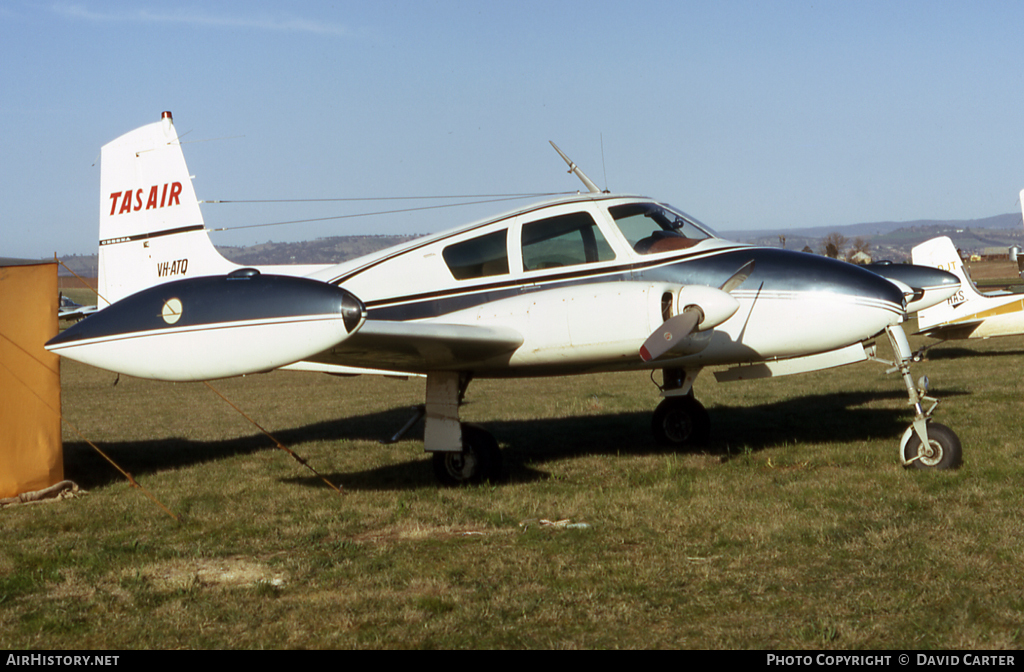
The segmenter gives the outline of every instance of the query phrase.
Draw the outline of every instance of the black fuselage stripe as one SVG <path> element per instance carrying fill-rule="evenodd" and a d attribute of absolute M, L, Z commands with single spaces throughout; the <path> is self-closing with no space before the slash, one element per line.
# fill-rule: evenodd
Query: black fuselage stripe
<path fill-rule="evenodd" d="M 204 230 L 204 224 L 194 225 L 167 230 L 154 232 L 148 232 L 127 236 L 110 238 L 104 240 L 100 240 L 99 245 L 102 246 L 155 238 L 191 232 Z"/>
<path fill-rule="evenodd" d="M 433 300 L 478 293 L 500 292 L 511 289 L 522 291 L 535 286 L 564 286 L 579 284 L 579 280 L 590 281 L 605 275 L 610 280 L 630 279 L 631 274 L 640 273 L 664 266 L 672 265 L 683 260 L 690 260 L 722 254 L 745 248 L 743 245 L 695 254 L 683 255 L 637 263 L 630 263 L 598 268 L 584 268 L 576 271 L 555 273 L 533 277 L 518 276 L 514 279 L 416 294 L 365 301 L 367 308 L 379 308 L 390 305 Z"/>
<path fill-rule="evenodd" d="M 369 319 L 396 321 L 414 320 L 435 317 L 516 296 L 527 294 L 533 291 L 540 291 L 576 285 L 586 285 L 593 284 L 593 274 L 573 279 L 550 280 L 542 285 L 538 283 L 518 283 L 512 286 L 490 286 L 457 293 L 449 292 L 439 292 L 432 295 L 423 295 L 376 303 L 370 302 L 366 304 Z M 630 280 L 629 272 L 608 275 L 605 281 Z"/>

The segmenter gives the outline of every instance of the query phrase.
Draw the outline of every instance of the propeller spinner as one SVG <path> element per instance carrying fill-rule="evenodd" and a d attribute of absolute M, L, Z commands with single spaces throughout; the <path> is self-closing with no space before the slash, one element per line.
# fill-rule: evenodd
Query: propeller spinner
<path fill-rule="evenodd" d="M 681 312 L 666 321 L 648 337 L 640 349 L 640 356 L 643 362 L 649 362 L 671 352 L 685 354 L 688 344 L 687 338 L 695 331 L 711 329 L 729 319 L 739 309 L 739 303 L 730 293 L 744 282 L 752 272 L 755 264 L 754 260 L 750 260 L 728 279 L 718 289 L 704 286 L 684 287 L 680 290 L 678 302 L 686 306 Z"/>

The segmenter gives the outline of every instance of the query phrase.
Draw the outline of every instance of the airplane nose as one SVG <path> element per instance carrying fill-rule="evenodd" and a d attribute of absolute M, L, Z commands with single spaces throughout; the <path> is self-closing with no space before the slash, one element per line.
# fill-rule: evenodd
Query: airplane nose
<path fill-rule="evenodd" d="M 902 288 L 907 299 L 907 312 L 911 313 L 937 305 L 955 294 L 960 289 L 960 281 L 957 276 L 946 271 L 921 265 L 884 263 L 868 264 L 864 268 L 893 282 Z"/>

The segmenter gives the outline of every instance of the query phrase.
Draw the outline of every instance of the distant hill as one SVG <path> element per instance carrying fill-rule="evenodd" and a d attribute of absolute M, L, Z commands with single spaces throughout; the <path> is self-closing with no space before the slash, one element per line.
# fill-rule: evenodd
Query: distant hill
<path fill-rule="evenodd" d="M 311 241 L 293 242 L 269 242 L 248 247 L 216 246 L 217 250 L 232 262 L 243 265 L 298 264 L 325 264 L 338 263 L 406 242 L 422 235 L 403 235 L 347 236 L 322 238 Z M 98 255 L 73 255 L 60 258 L 70 269 L 84 277 L 98 277 Z M 67 270 L 60 268 L 59 275 L 70 275 Z"/>
<path fill-rule="evenodd" d="M 776 230 L 741 230 L 722 232 L 722 236 L 730 240 L 774 247 L 783 246 L 779 236 L 784 236 L 786 249 L 802 250 L 808 248 L 820 254 L 823 238 L 837 232 L 848 240 L 845 251 L 851 250 L 855 238 L 861 238 L 868 243 L 868 250 L 874 259 L 909 260 L 912 246 L 938 236 L 949 236 L 957 247 L 966 252 L 981 253 L 987 248 L 1008 248 L 1012 245 L 1024 245 L 1024 231 L 1020 214 L 1013 213 L 974 220 L 920 220 L 908 222 L 882 222 Z M 279 264 L 320 264 L 337 263 L 409 241 L 423 234 L 411 235 L 341 236 L 298 242 L 272 242 L 246 247 L 217 246 L 218 250 L 231 261 L 244 265 Z M 60 258 L 76 273 L 85 277 L 97 277 L 97 255 L 72 255 Z M 69 274 L 62 267 L 60 275 Z"/>
<path fill-rule="evenodd" d="M 91 255 L 69 255 L 59 257 L 59 260 L 76 274 L 86 278 L 96 278 L 98 275 L 98 257 L 95 253 Z M 71 276 L 72 274 L 63 265 L 58 268 L 58 276 Z M 48 261 L 52 261 L 51 257 Z"/>
<path fill-rule="evenodd" d="M 338 263 L 406 242 L 424 234 L 402 236 L 392 235 L 382 235 L 340 236 L 293 243 L 276 243 L 272 242 L 248 247 L 217 247 L 218 251 L 231 261 L 244 265 L 277 264 L 323 264 Z"/>
<path fill-rule="evenodd" d="M 783 245 L 780 236 L 785 236 L 785 248 L 801 250 L 807 247 L 818 254 L 824 237 L 836 232 L 846 238 L 849 250 L 856 237 L 868 242 L 870 254 L 876 259 L 909 260 L 912 247 L 929 239 L 941 236 L 949 236 L 956 246 L 966 252 L 981 253 L 987 248 L 1008 248 L 1012 245 L 1024 245 L 1024 228 L 1019 212 L 979 219 L 971 220 L 919 220 L 907 222 L 878 222 L 836 226 L 826 226 L 778 230 L 742 230 L 722 232 L 723 237 L 741 242 L 777 247 Z"/>
<path fill-rule="evenodd" d="M 781 234 L 812 238 L 822 238 L 833 232 L 838 232 L 847 237 L 884 235 L 901 229 L 926 229 L 934 227 L 947 228 L 967 228 L 1008 230 L 1013 229 L 1024 234 L 1021 213 L 1011 213 L 979 219 L 967 220 L 917 220 L 900 222 L 888 221 L 835 226 L 831 225 L 774 231 L 762 230 L 738 230 L 728 232 L 731 237 Z"/>

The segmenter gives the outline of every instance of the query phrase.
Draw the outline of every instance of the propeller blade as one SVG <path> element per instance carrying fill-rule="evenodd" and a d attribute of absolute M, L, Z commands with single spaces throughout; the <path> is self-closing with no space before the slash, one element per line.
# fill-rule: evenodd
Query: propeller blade
<path fill-rule="evenodd" d="M 648 362 L 659 357 L 667 352 L 674 346 L 691 334 L 696 327 L 701 317 L 701 311 L 695 308 L 686 310 L 668 320 L 648 338 L 640 349 L 640 355 L 643 362 Z"/>
<path fill-rule="evenodd" d="M 699 343 L 687 340 L 700 326 L 702 331 L 712 329 L 732 317 L 741 306 L 736 298 L 729 293 L 748 278 L 754 267 L 754 259 L 745 264 L 725 282 L 721 289 L 702 285 L 681 287 L 676 302 L 685 307 L 681 312 L 665 322 L 647 338 L 640 350 L 641 360 L 649 362 L 671 351 L 679 355 L 692 354 L 701 350 L 708 342 Z"/>
<path fill-rule="evenodd" d="M 743 283 L 750 275 L 754 269 L 756 260 L 752 259 L 745 264 L 735 273 L 728 279 L 723 284 L 720 288 L 723 291 L 730 292 Z"/>

